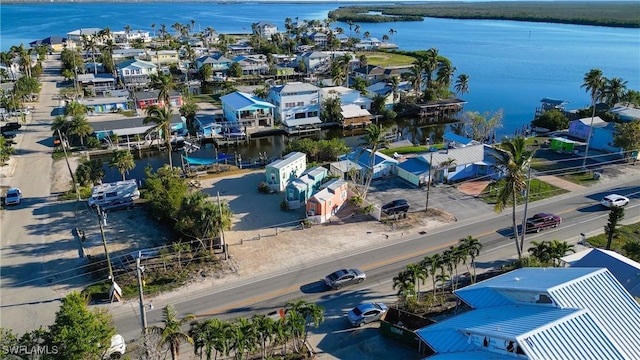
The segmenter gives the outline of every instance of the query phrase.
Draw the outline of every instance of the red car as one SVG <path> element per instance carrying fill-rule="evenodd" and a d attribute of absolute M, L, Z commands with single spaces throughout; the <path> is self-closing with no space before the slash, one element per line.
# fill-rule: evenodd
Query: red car
<path fill-rule="evenodd" d="M 526 220 L 526 232 L 539 232 L 546 229 L 558 227 L 562 220 L 560 216 L 549 213 L 539 213 Z"/>

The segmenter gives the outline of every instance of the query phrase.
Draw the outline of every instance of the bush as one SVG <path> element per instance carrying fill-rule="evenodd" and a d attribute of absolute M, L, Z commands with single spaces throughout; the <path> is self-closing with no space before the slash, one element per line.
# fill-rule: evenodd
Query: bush
<path fill-rule="evenodd" d="M 363 199 L 360 195 L 356 195 L 349 199 L 349 203 L 352 205 L 357 206 L 361 206 L 363 203 Z"/>
<path fill-rule="evenodd" d="M 288 211 L 290 209 L 287 201 L 286 200 L 282 200 L 281 204 L 280 202 L 280 207 L 282 211 Z"/>
<path fill-rule="evenodd" d="M 259 194 L 260 193 L 267 194 L 271 192 L 269 187 L 266 182 L 261 182 L 258 187 Z"/>
<path fill-rule="evenodd" d="M 544 128 L 550 131 L 555 131 L 560 130 L 567 129 L 569 125 L 569 121 L 567 117 L 559 110 L 554 109 L 546 111 L 541 115 L 532 121 L 531 125 L 535 128 L 536 127 Z"/>

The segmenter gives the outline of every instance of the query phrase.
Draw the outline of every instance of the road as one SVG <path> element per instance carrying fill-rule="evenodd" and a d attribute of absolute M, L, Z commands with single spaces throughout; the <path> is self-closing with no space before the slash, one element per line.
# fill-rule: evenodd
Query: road
<path fill-rule="evenodd" d="M 304 298 L 309 301 L 318 302 L 326 308 L 329 318 L 340 317 L 343 312 L 363 301 L 381 298 L 392 299 L 391 279 L 408 264 L 418 262 L 425 256 L 457 244 L 458 240 L 470 235 L 478 238 L 485 245 L 478 263 L 479 268 L 494 268 L 517 256 L 510 235 L 511 211 L 506 211 L 501 214 L 488 213 L 468 221 L 463 220 L 426 235 L 401 239 L 397 242 L 379 248 L 363 250 L 331 259 L 318 259 L 303 266 L 269 274 L 256 275 L 254 278 L 194 293 L 185 294 L 170 300 L 180 314 L 195 314 L 202 317 L 215 316 L 221 319 L 229 319 L 256 314 L 264 314 L 283 305 L 289 300 Z M 636 179 L 631 180 L 627 177 L 606 186 L 594 186 L 583 191 L 571 193 L 532 203 L 527 212 L 531 214 L 542 211 L 555 213 L 563 216 L 563 223 L 559 228 L 528 235 L 525 250 L 530 242 L 556 239 L 577 242 L 581 233 L 591 236 L 602 232 L 609 213 L 597 201 L 610 192 L 620 193 L 637 199 L 640 187 Z M 361 285 L 337 292 L 327 290 L 320 279 L 337 268 L 359 267 L 367 273 L 367 281 Z M 137 306 L 132 304 L 113 312 L 116 328 L 128 339 L 136 339 L 140 333 L 140 320 Z M 316 346 L 322 346 L 321 351 L 329 354 L 337 352 L 344 346 L 338 341 L 324 341 L 321 333 L 316 339 Z M 626 217 L 624 223 L 640 222 L 640 204 L 633 199 L 631 205 L 626 208 Z M 158 324 L 162 317 L 160 308 L 166 304 L 156 304 L 155 309 L 148 312 L 148 325 Z M 334 333 L 344 328 L 344 321 L 339 321 L 327 326 L 325 334 Z"/>
<path fill-rule="evenodd" d="M 50 214 L 57 212 L 57 206 L 50 197 L 50 174 L 53 144 L 50 127 L 52 120 L 51 114 L 54 108 L 58 106 L 58 101 L 53 99 L 58 93 L 56 82 L 63 79 L 59 75 L 61 65 L 60 61 L 48 60 L 43 63 L 44 74 L 41 79 L 42 87 L 40 98 L 32 115 L 27 115 L 27 120 L 16 139 L 16 163 L 12 177 L 3 179 L 8 185 L 20 187 L 24 196 L 21 204 L 4 209 L 1 216 L 0 237 L 2 249 L 0 257 L 0 295 L 1 301 L 0 326 L 10 328 L 19 333 L 37 328 L 43 324 L 42 319 L 51 317 L 59 308 L 58 300 L 61 296 L 57 289 L 49 285 L 61 265 L 56 258 L 56 253 L 74 245 L 53 243 L 49 237 L 56 229 L 52 228 Z"/>

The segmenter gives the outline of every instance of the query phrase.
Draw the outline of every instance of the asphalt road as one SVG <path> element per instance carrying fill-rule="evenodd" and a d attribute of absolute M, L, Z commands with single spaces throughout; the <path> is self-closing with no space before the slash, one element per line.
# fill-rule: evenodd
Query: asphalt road
<path fill-rule="evenodd" d="M 1 301 L 0 326 L 10 328 L 19 333 L 38 328 L 42 323 L 42 318 L 50 318 L 59 308 L 59 294 L 48 284 L 59 269 L 55 261 L 56 250 L 62 250 L 70 244 L 57 244 L 53 247 L 47 246 L 47 238 L 50 219 L 49 214 L 56 211 L 56 206 L 50 202 L 50 174 L 53 144 L 50 127 L 52 121 L 51 112 L 59 103 L 51 99 L 58 93 L 55 82 L 63 79 L 59 75 L 61 65 L 59 61 L 45 61 L 40 101 L 35 105 L 36 109 L 27 118 L 16 139 L 16 166 L 12 177 L 3 179 L 11 186 L 21 188 L 23 195 L 22 204 L 3 209 L 1 217 L 0 238 L 2 248 L 0 260 L 0 297 Z"/>
<path fill-rule="evenodd" d="M 288 301 L 300 298 L 319 303 L 325 307 L 329 322 L 324 326 L 325 334 L 334 334 L 345 330 L 345 322 L 340 318 L 345 311 L 362 302 L 374 300 L 392 295 L 391 279 L 408 264 L 418 262 L 426 255 L 442 250 L 458 243 L 459 239 L 471 235 L 478 238 L 485 246 L 482 259 L 478 262 L 478 268 L 492 268 L 515 256 L 511 227 L 511 211 L 506 211 L 501 214 L 488 213 L 441 228 L 430 234 L 406 237 L 384 247 L 363 250 L 329 260 L 320 259 L 302 266 L 271 274 L 258 274 L 252 279 L 184 295 L 170 300 L 180 315 L 195 314 L 202 317 L 215 316 L 221 319 L 229 319 L 267 313 L 280 307 Z M 625 224 L 640 221 L 639 184 L 637 180 L 627 178 L 605 186 L 595 186 L 580 192 L 571 193 L 533 203 L 529 207 L 528 214 L 545 211 L 561 215 L 564 221 L 559 228 L 527 235 L 526 250 L 529 242 L 555 239 L 577 241 L 581 232 L 591 236 L 602 232 L 609 212 L 597 203 L 606 194 L 614 192 L 629 196 L 633 200 L 626 210 Z M 328 291 L 321 279 L 328 273 L 343 267 L 358 267 L 367 273 L 367 282 L 341 291 Z M 115 325 L 120 333 L 128 340 L 137 338 L 140 333 L 140 320 L 137 306 L 122 307 L 113 313 Z M 321 333 L 315 337 L 315 343 L 324 354 L 332 354 L 342 351 L 345 345 L 338 341 L 325 341 Z M 158 324 L 162 319 L 161 307 L 165 304 L 155 304 L 156 308 L 148 313 L 148 325 Z"/>

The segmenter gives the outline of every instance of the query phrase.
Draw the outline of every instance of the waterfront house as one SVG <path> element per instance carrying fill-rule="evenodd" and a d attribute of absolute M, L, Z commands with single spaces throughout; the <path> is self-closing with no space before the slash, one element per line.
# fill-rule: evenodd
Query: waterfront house
<path fill-rule="evenodd" d="M 159 66 L 167 65 L 172 64 L 178 64 L 180 60 L 177 50 L 147 50 L 146 60 Z"/>
<path fill-rule="evenodd" d="M 233 61 L 227 58 L 220 53 L 216 53 L 204 56 L 203 56 L 196 59 L 196 68 L 199 70 L 203 65 L 207 64 L 211 67 L 214 72 L 216 71 L 223 72 L 228 70 L 230 66 Z"/>
<path fill-rule="evenodd" d="M 343 155 L 338 158 L 339 161 L 349 160 L 356 164 L 360 167 L 361 172 L 359 176 L 363 179 L 370 173 L 374 174 L 371 178 L 375 179 L 396 174 L 396 167 L 399 161 L 377 151 L 376 151 L 374 156 L 371 149 L 365 149 L 363 150 L 356 150 L 348 154 Z"/>
<path fill-rule="evenodd" d="M 225 95 L 220 98 L 222 105 L 224 120 L 228 128 L 234 127 L 239 128 L 249 128 L 256 129 L 260 127 L 272 128 L 273 124 L 273 113 L 274 105 L 255 96 L 247 93 L 237 91 L 232 93 Z"/>
<path fill-rule="evenodd" d="M 138 59 L 143 60 L 146 56 L 146 49 L 114 49 L 112 54 L 113 60 L 117 63 L 120 61 L 134 59 Z"/>
<path fill-rule="evenodd" d="M 479 142 L 464 136 L 460 135 L 450 132 L 445 132 L 443 136 L 443 140 L 445 144 L 445 147 L 450 148 L 455 148 L 464 147 L 472 145 L 476 145 L 480 144 Z"/>
<path fill-rule="evenodd" d="M 116 89 L 116 79 L 110 74 L 103 73 L 99 74 L 88 73 L 84 74 L 78 74 L 76 81 L 77 81 L 78 86 L 87 92 L 95 95 L 110 96 L 112 95 L 109 93 Z"/>
<path fill-rule="evenodd" d="M 354 76 L 363 79 L 372 84 L 382 81 L 386 82 L 389 78 L 394 76 L 401 77 L 403 73 L 409 72 L 410 68 L 408 67 L 391 67 L 387 68 L 378 66 L 370 65 L 358 68 L 353 71 Z"/>
<path fill-rule="evenodd" d="M 321 104 L 328 98 L 338 96 L 340 99 L 342 105 L 356 105 L 362 109 L 370 110 L 372 101 L 370 98 L 364 96 L 357 90 L 342 86 L 333 86 L 329 87 L 324 87 L 320 89 Z"/>
<path fill-rule="evenodd" d="M 300 54 L 296 55 L 296 61 L 299 63 L 304 63 L 307 72 L 310 73 L 327 70 L 330 66 L 331 55 L 327 53 L 323 52 L 315 51 L 310 51 Z"/>
<path fill-rule="evenodd" d="M 148 31 L 140 30 L 131 30 L 129 31 L 113 31 L 112 33 L 113 39 L 116 44 L 128 44 L 136 40 L 140 40 L 144 43 L 148 43 L 152 40 Z"/>
<path fill-rule="evenodd" d="M 307 200 L 306 208 L 307 218 L 312 222 L 317 224 L 326 222 L 348 203 L 348 183 L 341 179 L 334 179 L 322 184 L 321 189 L 310 198 Z"/>
<path fill-rule="evenodd" d="M 608 123 L 597 116 L 593 118 L 590 117 L 574 120 L 569 123 L 569 127 L 568 134 L 582 140 L 587 140 L 590 131 L 589 128 L 592 127 L 591 134 L 593 139 L 593 129 L 598 128 L 602 128 L 606 127 Z"/>
<path fill-rule="evenodd" d="M 363 127 L 367 125 L 371 124 L 371 114 L 368 110 L 360 108 L 358 105 L 352 104 L 351 104 L 341 106 L 342 124 L 340 124 L 344 127 Z"/>
<path fill-rule="evenodd" d="M 143 110 L 153 105 L 165 106 L 163 99 L 158 99 L 159 95 L 159 91 L 155 90 L 150 90 L 148 91 L 139 91 L 134 93 L 134 100 L 137 108 Z M 169 92 L 170 105 L 174 107 L 179 107 L 183 105 L 183 101 L 182 96 L 179 92 L 173 90 Z"/>
<path fill-rule="evenodd" d="M 203 137 L 210 138 L 214 136 L 218 135 L 222 133 L 222 126 L 220 123 L 222 119 L 222 114 L 206 113 L 197 112 L 195 119 L 194 126 L 197 132 L 197 137 Z"/>
<path fill-rule="evenodd" d="M 291 82 L 283 85 L 278 85 L 271 88 L 268 95 L 268 101 L 275 106 L 274 113 L 275 119 L 283 124 L 286 131 L 291 133 L 296 131 L 315 130 L 317 125 L 321 123 L 319 116 L 321 107 L 320 102 L 320 88 L 312 84 L 299 82 Z"/>
<path fill-rule="evenodd" d="M 431 360 L 463 359 L 639 359 L 640 319 L 640 304 L 635 300 L 606 268 L 521 268 L 457 290 L 455 294 L 470 310 L 419 329 L 415 333 L 419 339 L 421 353 L 433 354 Z"/>
<path fill-rule="evenodd" d="M 356 44 L 355 45 L 356 50 L 359 51 L 369 51 L 377 49 L 381 46 L 382 42 L 378 39 L 374 37 L 375 38 L 368 38 L 362 39 Z"/>
<path fill-rule="evenodd" d="M 618 104 L 610 109 L 609 112 L 618 116 L 619 120 L 623 122 L 631 122 L 635 120 L 640 120 L 640 109 L 635 108 L 633 107 L 625 106 Z"/>
<path fill-rule="evenodd" d="M 98 116 L 95 122 L 91 117 L 89 123 L 93 130 L 95 136 L 102 141 L 111 141 L 114 135 L 118 136 L 120 146 L 124 146 L 129 147 L 131 142 L 137 142 L 138 137 L 148 144 L 157 141 L 162 142 L 162 138 L 157 130 L 157 124 L 151 123 L 144 124 L 144 117 L 139 117 L 115 120 L 100 121 Z M 179 114 L 175 114 L 170 123 L 172 129 L 174 130 L 185 127 L 185 120 Z"/>
<path fill-rule="evenodd" d="M 252 32 L 254 35 L 258 35 L 264 38 L 271 39 L 271 36 L 278 33 L 278 28 L 275 24 L 265 21 L 261 21 L 256 23 L 252 24 Z"/>
<path fill-rule="evenodd" d="M 269 64 L 265 55 L 261 54 L 249 54 L 247 55 L 240 55 L 234 58 L 232 61 L 238 63 L 242 69 L 243 75 L 252 75 L 269 74 Z"/>
<path fill-rule="evenodd" d="M 118 76 L 127 87 L 137 87 L 144 86 L 150 83 L 150 75 L 157 75 L 157 66 L 154 64 L 143 60 L 131 59 L 118 64 L 117 67 Z"/>
<path fill-rule="evenodd" d="M 322 47 L 326 45 L 327 41 L 327 36 L 324 32 L 315 31 L 306 35 L 306 37 L 313 41 L 316 46 L 318 46 Z"/>
<path fill-rule="evenodd" d="M 487 145 L 481 144 L 457 148 L 447 149 L 424 153 L 405 157 L 396 167 L 398 177 L 415 186 L 421 186 L 427 183 L 431 177 L 433 183 L 437 183 L 449 181 L 460 181 L 480 177 L 488 179 L 495 179 L 503 177 L 495 166 L 495 160 L 491 154 L 495 153 L 497 150 Z"/>
<path fill-rule="evenodd" d="M 297 209 L 306 205 L 307 200 L 320 188 L 320 186 L 327 176 L 328 170 L 324 167 L 318 166 L 307 170 L 299 177 L 289 182 L 285 190 L 285 199 L 288 205 L 289 209 Z"/>
<path fill-rule="evenodd" d="M 43 46 L 47 48 L 51 51 L 57 52 L 61 52 L 65 48 L 67 40 L 66 38 L 58 36 L 52 36 L 44 39 L 40 40 L 33 41 L 29 43 L 30 47 L 33 48 Z"/>
<path fill-rule="evenodd" d="M 241 41 L 237 43 L 233 44 L 227 46 L 227 49 L 228 53 L 235 56 L 236 55 L 249 54 L 253 53 L 253 47 L 246 42 Z"/>
<path fill-rule="evenodd" d="M 284 190 L 289 182 L 299 177 L 306 169 L 306 154 L 299 152 L 293 152 L 286 155 L 281 159 L 275 161 L 267 165 L 265 169 L 265 181 L 270 189 L 280 192 Z"/>
<path fill-rule="evenodd" d="M 102 96 L 98 97 L 84 97 L 78 100 L 79 103 L 83 105 L 88 109 L 90 114 L 100 114 L 116 112 L 119 110 L 128 110 L 129 108 L 130 99 L 126 96 Z"/>
<path fill-rule="evenodd" d="M 385 108 L 392 108 L 397 99 L 394 99 L 393 88 L 390 84 L 385 81 L 379 81 L 371 85 L 366 88 L 366 96 L 372 99 L 377 95 L 381 96 L 385 98 Z M 399 81 L 397 89 L 398 93 L 403 92 L 407 92 L 411 91 L 412 87 L 411 83 L 408 81 Z"/>
<path fill-rule="evenodd" d="M 103 30 L 99 28 L 81 28 L 67 33 L 67 47 L 73 48 L 77 47 L 82 48 L 84 40 L 83 37 L 91 38 L 95 40 L 96 45 L 104 45 L 107 39 L 102 36 L 97 35 Z"/>

